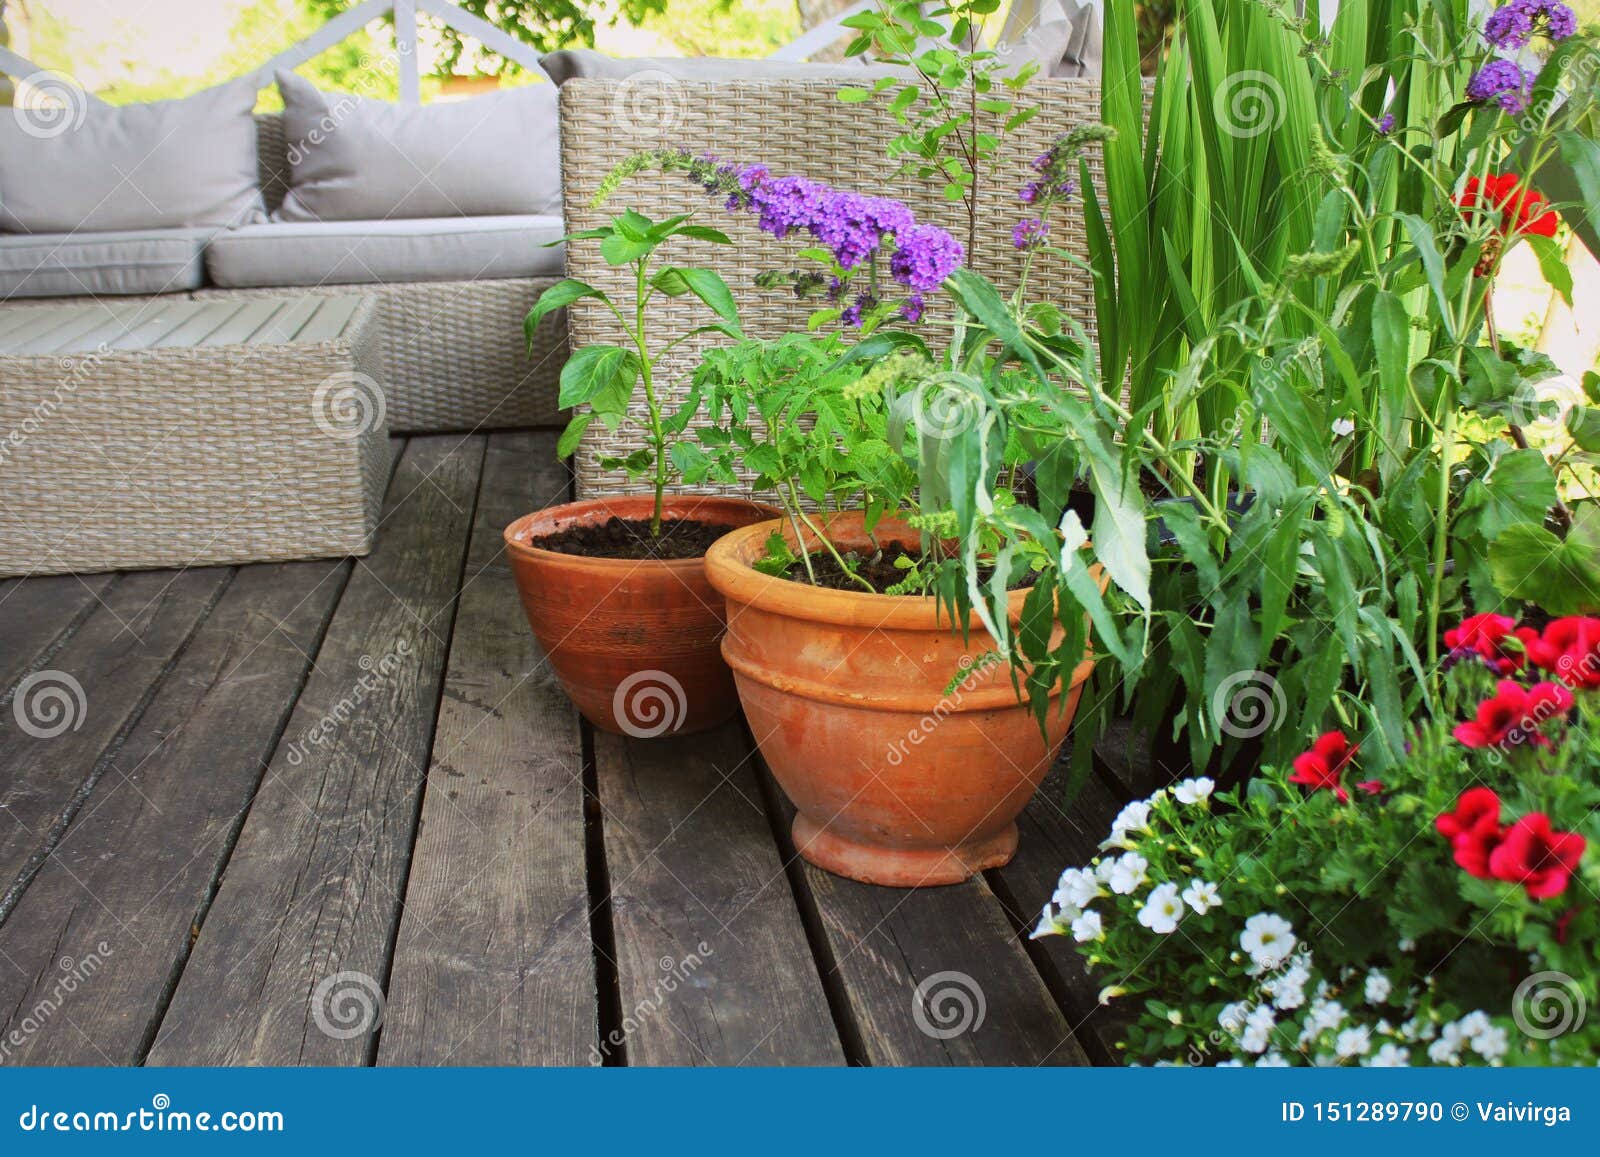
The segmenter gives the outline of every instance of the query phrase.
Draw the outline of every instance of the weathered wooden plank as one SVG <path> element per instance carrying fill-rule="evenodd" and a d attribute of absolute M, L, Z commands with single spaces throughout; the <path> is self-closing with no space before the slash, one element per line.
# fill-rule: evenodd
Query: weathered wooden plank
<path fill-rule="evenodd" d="M 841 1064 L 845 1058 L 770 825 L 743 731 L 733 723 L 713 732 L 643 741 L 596 733 L 595 754 L 598 793 L 602 812 L 622 1013 L 621 1050 L 631 1065 Z M 602 1045 L 615 1056 L 618 1041 L 609 1038 Z"/>
<path fill-rule="evenodd" d="M 124 575 L 111 585 L 104 599 L 45 667 L 18 685 L 9 708 L 0 714 L 0 890 L 0 915 L 7 910 L 82 801 L 83 793 L 103 770 L 100 757 L 145 706 L 174 656 L 180 651 L 233 574 L 224 567 L 181 572 L 150 572 Z"/>
<path fill-rule="evenodd" d="M 10 1064 L 126 1065 L 138 1063 L 218 876 L 349 571 L 348 562 L 320 562 L 243 568 L 191 640 L 75 818 L 0 929 L 0 1027 L 0 1061 Z"/>
<path fill-rule="evenodd" d="M 554 456 L 555 435 L 494 435 L 489 442 L 468 562 L 388 992 L 378 1060 L 383 1065 L 587 1065 L 598 1040 L 598 1001 L 587 889 L 582 744 L 577 715 L 549 672 L 524 616 L 503 550 L 503 526 L 563 493 L 566 473 Z"/>
<path fill-rule="evenodd" d="M 1086 865 L 1099 853 L 1099 844 L 1110 830 L 1111 822 L 1123 800 L 1091 773 L 1075 798 L 1067 802 L 1067 768 L 1058 763 L 1018 822 L 1021 837 L 1016 858 L 998 873 L 998 891 L 1014 907 L 1013 920 L 1025 929 L 1031 929 L 1054 892 L 1061 871 Z M 1034 942 L 1034 955 L 1049 986 L 1067 1012 L 1074 1031 L 1097 1062 L 1120 1060 L 1112 1014 L 1098 1002 L 1098 993 L 1106 981 L 1091 975 L 1083 958 L 1068 938 L 1050 937 Z"/>
<path fill-rule="evenodd" d="M 801 862 L 803 886 L 820 918 L 831 982 L 841 986 L 868 1062 L 877 1065 L 1081 1065 L 1089 1061 L 1016 934 L 1002 904 L 981 876 L 956 886 L 915 889 L 888 889 L 847 880 Z M 769 783 L 788 820 L 793 810 L 774 781 Z"/>
<path fill-rule="evenodd" d="M 359 1064 L 368 1059 L 409 856 L 484 445 L 481 437 L 412 439 L 392 480 L 374 554 L 357 562 L 316 658 L 316 664 L 269 766 L 205 922 L 147 1059 L 152 1064 Z"/>
<path fill-rule="evenodd" d="M 0 587 L 0 662 L 0 708 L 7 706 L 17 681 L 63 641 L 91 613 L 110 586 L 115 576 L 102 574 L 85 576 L 58 575 L 9 580 Z"/>

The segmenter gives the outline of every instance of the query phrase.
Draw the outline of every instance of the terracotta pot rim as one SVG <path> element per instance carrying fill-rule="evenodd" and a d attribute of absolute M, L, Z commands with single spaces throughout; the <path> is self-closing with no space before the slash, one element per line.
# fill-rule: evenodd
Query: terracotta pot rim
<path fill-rule="evenodd" d="M 706 556 L 678 559 L 623 559 L 571 554 L 534 547 L 526 541 L 537 524 L 545 524 L 540 533 L 555 529 L 556 523 L 593 512 L 625 510 L 642 502 L 654 503 L 651 495 L 629 494 L 585 499 L 544 508 L 519 517 L 503 530 L 503 539 L 509 552 L 542 564 L 617 571 L 656 568 L 667 572 L 693 571 L 705 566 Z M 774 508 L 752 500 L 720 495 L 670 494 L 664 498 L 663 511 L 679 517 L 694 517 L 705 504 L 736 507 L 771 515 L 780 513 Z"/>
<path fill-rule="evenodd" d="M 731 600 L 795 619 L 902 630 L 949 631 L 954 623 L 934 595 L 887 595 L 816 587 L 803 582 L 762 574 L 750 564 L 763 552 L 765 540 L 776 530 L 792 542 L 794 535 L 782 518 L 769 522 L 756 523 L 736 530 L 714 544 L 705 556 L 706 574 L 714 588 Z M 1029 592 L 1023 589 L 1009 593 L 1008 604 L 1011 620 L 1019 619 Z M 862 521 L 860 512 L 847 512 L 830 518 L 829 526 Z M 969 616 L 969 628 L 982 629 L 981 619 L 974 613 Z M 885 517 L 880 526 L 905 527 L 897 520 Z"/>

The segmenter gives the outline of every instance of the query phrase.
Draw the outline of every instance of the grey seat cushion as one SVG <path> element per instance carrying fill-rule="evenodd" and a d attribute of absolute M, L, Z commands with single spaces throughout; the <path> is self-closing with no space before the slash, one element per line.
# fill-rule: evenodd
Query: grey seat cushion
<path fill-rule="evenodd" d="M 217 230 L 210 228 L 63 234 L 0 234 L 0 298 L 146 294 L 192 290 L 203 284 L 203 248 Z"/>
<path fill-rule="evenodd" d="M 257 95 L 255 82 L 247 78 L 220 86 L 185 99 L 115 107 L 99 104 L 75 107 L 62 119 L 45 122 L 24 108 L 0 118 L 0 231 L 23 233 L 100 232 L 208 226 L 224 228 L 266 219 L 257 174 L 257 137 L 252 111 Z"/>
<path fill-rule="evenodd" d="M 564 235 L 562 220 L 557 216 L 530 215 L 299 223 L 279 222 L 242 228 L 217 236 L 206 249 L 206 263 L 212 282 L 221 287 L 281 287 L 546 276 L 560 276 L 564 262 L 562 247 L 543 248 Z"/>
<path fill-rule="evenodd" d="M 558 107 L 554 85 L 540 84 L 490 93 L 463 101 L 409 106 L 343 93 L 324 93 L 293 73 L 279 72 L 277 81 L 285 103 L 283 122 L 291 185 L 273 220 L 295 222 L 561 213 Z"/>
<path fill-rule="evenodd" d="M 540 67 L 558 86 L 571 79 L 620 80 L 634 79 L 643 80 L 718 82 L 733 80 L 777 80 L 818 79 L 856 81 L 888 76 L 905 77 L 913 75 L 904 69 L 885 65 L 868 65 L 856 57 L 840 62 L 797 62 L 707 57 L 685 58 L 615 58 L 590 49 L 561 49 L 540 57 Z"/>

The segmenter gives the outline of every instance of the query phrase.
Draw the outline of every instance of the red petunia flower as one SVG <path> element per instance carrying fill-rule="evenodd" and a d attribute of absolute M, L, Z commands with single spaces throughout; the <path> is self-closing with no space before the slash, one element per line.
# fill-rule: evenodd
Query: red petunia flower
<path fill-rule="evenodd" d="M 1349 798 L 1342 784 L 1342 774 L 1359 749 L 1359 745 L 1352 745 L 1342 732 L 1333 731 L 1324 734 L 1317 739 L 1310 750 L 1296 757 L 1293 762 L 1294 772 L 1288 780 L 1313 790 L 1331 790 L 1342 803 Z"/>
<path fill-rule="evenodd" d="M 1515 619 L 1499 614 L 1487 613 L 1465 618 L 1459 626 L 1444 632 L 1444 641 L 1455 658 L 1475 656 L 1500 675 L 1509 675 L 1522 668 L 1527 660 L 1526 649 L 1530 642 L 1538 637 L 1538 632 L 1530 628 L 1518 628 Z M 1506 645 L 1508 640 L 1514 640 L 1511 646 Z"/>
<path fill-rule="evenodd" d="M 1467 790 L 1459 797 L 1455 811 L 1442 814 L 1435 821 L 1436 829 L 1451 842 L 1456 863 L 1470 875 L 1482 879 L 1492 878 L 1489 863 L 1491 855 L 1500 842 L 1503 832 L 1500 822 L 1501 801 L 1494 791 L 1484 786 Z"/>
<path fill-rule="evenodd" d="M 1452 733 L 1456 739 L 1468 747 L 1477 749 L 1525 744 L 1545 746 L 1550 742 L 1538 730 L 1543 724 L 1566 713 L 1573 706 L 1573 696 L 1564 686 L 1546 681 L 1526 690 L 1514 681 L 1503 680 L 1498 683 L 1496 695 L 1478 705 L 1474 719 L 1458 724 Z"/>
<path fill-rule="evenodd" d="M 1587 841 L 1577 833 L 1553 831 L 1548 817 L 1542 813 L 1529 813 L 1510 826 L 1489 858 L 1489 867 L 1494 879 L 1522 884 L 1531 898 L 1540 899 L 1554 897 L 1564 892 L 1584 853 Z"/>
<path fill-rule="evenodd" d="M 1504 236 L 1529 234 L 1547 237 L 1555 237 L 1559 223 L 1557 214 L 1547 208 L 1548 202 L 1542 195 L 1531 189 L 1524 189 L 1521 176 L 1514 173 L 1492 175 L 1483 181 L 1476 177 L 1469 178 L 1457 202 L 1470 218 L 1480 204 L 1485 202 L 1500 213 L 1499 232 Z"/>
<path fill-rule="evenodd" d="M 1537 665 L 1570 686 L 1589 689 L 1600 688 L 1600 617 L 1568 617 L 1554 620 L 1547 625 L 1543 633 L 1525 642 L 1528 656 Z"/>

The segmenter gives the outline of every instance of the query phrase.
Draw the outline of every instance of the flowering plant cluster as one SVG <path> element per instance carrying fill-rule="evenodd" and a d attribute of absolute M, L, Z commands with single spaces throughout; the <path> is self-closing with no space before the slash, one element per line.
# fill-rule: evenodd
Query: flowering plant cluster
<path fill-rule="evenodd" d="M 1338 773 L 1360 774 L 1361 751 L 1340 732 L 1326 734 L 1287 772 L 1270 768 L 1245 791 L 1218 794 L 1208 778 L 1189 779 L 1123 808 L 1094 862 L 1064 872 L 1034 934 L 1070 936 L 1106 986 L 1101 998 L 1124 1013 L 1123 1038 L 1130 1062 L 1248 1065 L 1592 1064 L 1600 1053 L 1600 1025 L 1584 1014 L 1597 1000 L 1594 954 L 1600 947 L 1599 856 L 1600 694 L 1589 680 L 1600 665 L 1600 619 L 1558 620 L 1527 634 L 1527 661 L 1552 677 L 1568 707 L 1556 717 L 1520 719 L 1521 730 L 1543 741 L 1486 748 L 1450 725 L 1493 691 L 1508 645 L 1484 653 L 1471 643 L 1449 675 L 1445 718 L 1420 722 L 1410 731 L 1408 759 L 1359 792 L 1343 791 Z M 1483 639 L 1481 623 L 1453 628 L 1459 639 Z"/>

